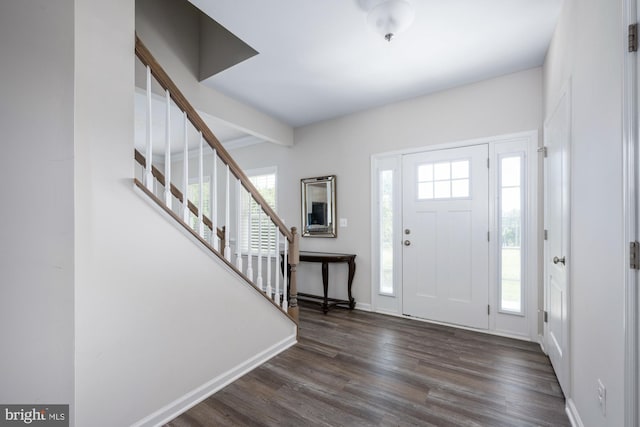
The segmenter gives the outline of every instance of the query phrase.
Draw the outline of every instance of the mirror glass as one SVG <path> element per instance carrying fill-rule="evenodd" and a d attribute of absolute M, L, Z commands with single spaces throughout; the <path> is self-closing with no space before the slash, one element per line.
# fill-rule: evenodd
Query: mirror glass
<path fill-rule="evenodd" d="M 306 178 L 301 180 L 301 187 L 302 237 L 336 237 L 336 175 L 327 176 L 311 178 Z"/>

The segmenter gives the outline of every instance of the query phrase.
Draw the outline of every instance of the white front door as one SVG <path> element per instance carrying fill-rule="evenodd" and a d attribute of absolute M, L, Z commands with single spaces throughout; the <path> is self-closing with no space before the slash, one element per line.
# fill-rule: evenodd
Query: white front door
<path fill-rule="evenodd" d="M 488 329 L 488 268 L 489 258 L 488 229 L 488 145 L 473 146 L 411 154 L 403 157 L 403 314 L 443 322 L 484 329 Z"/>
<path fill-rule="evenodd" d="M 570 93 L 567 89 L 545 125 L 544 136 L 547 155 L 545 159 L 545 228 L 547 232 L 544 263 L 545 270 L 546 328 L 545 334 L 547 351 L 561 386 L 566 395 L 569 391 L 569 364 L 568 290 L 569 236 L 570 193 L 569 170 L 570 126 Z"/>

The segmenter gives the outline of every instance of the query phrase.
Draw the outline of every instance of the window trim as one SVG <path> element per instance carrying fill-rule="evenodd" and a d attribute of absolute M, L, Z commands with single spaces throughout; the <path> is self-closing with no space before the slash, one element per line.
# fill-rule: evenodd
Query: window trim
<path fill-rule="evenodd" d="M 514 150 L 501 152 L 496 154 L 497 165 L 496 176 L 496 219 L 497 251 L 496 255 L 497 261 L 497 304 L 498 312 L 502 314 L 525 317 L 526 315 L 526 303 L 527 299 L 525 282 L 528 272 L 526 263 L 529 234 L 527 227 L 528 220 L 527 215 L 528 208 L 526 198 L 528 189 L 527 184 L 527 159 L 525 150 Z M 502 224 L 501 207 L 502 195 L 501 197 L 502 183 L 502 160 L 506 158 L 513 158 L 518 157 L 520 161 L 520 222 L 521 229 L 520 246 L 520 311 L 506 309 L 502 307 L 502 235 L 501 230 Z"/>

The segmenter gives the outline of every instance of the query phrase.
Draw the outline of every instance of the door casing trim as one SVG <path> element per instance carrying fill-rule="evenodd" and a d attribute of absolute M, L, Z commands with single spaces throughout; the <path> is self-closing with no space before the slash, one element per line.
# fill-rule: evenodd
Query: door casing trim
<path fill-rule="evenodd" d="M 389 168 L 393 167 L 398 176 L 402 176 L 401 158 L 403 155 L 429 151 L 436 151 L 484 144 L 488 144 L 492 170 L 491 175 L 495 175 L 495 144 L 526 139 L 526 150 L 529 188 L 527 200 L 526 227 L 530 237 L 528 251 L 530 255 L 527 270 L 528 275 L 527 304 L 527 332 L 518 333 L 507 330 L 496 330 L 494 316 L 512 316 L 497 311 L 497 287 L 495 275 L 496 268 L 491 267 L 497 262 L 495 255 L 490 253 L 490 299 L 491 309 L 489 330 L 477 330 L 486 333 L 537 342 L 541 331 L 541 306 L 539 302 L 540 282 L 539 249 L 541 245 L 541 224 L 538 219 L 539 182 L 539 155 L 537 151 L 540 137 L 538 129 L 520 132 L 424 146 L 418 146 L 407 149 L 390 151 L 371 155 L 370 181 L 371 197 L 371 301 L 371 311 L 391 315 L 415 319 L 411 317 L 402 315 L 402 286 L 397 285 L 402 283 L 401 268 L 396 268 L 394 279 L 396 290 L 394 295 L 383 295 L 378 292 L 379 275 L 378 212 L 378 181 L 379 165 L 383 163 Z M 490 235 L 496 236 L 497 229 L 493 202 L 490 198 Z M 401 220 L 394 227 L 394 236 L 401 236 Z M 393 210 L 402 219 L 402 208 L 401 203 Z M 494 181 L 490 181 L 490 197 L 495 197 L 495 190 L 491 189 Z M 401 190 L 401 182 L 397 186 Z M 402 195 L 394 190 L 394 194 Z"/>
<path fill-rule="evenodd" d="M 637 6 L 637 0 L 624 0 L 621 20 L 623 36 L 621 49 L 623 49 L 623 94 L 622 141 L 623 215 L 624 238 L 626 243 L 640 240 L 638 233 L 640 228 L 638 207 L 639 199 L 638 194 L 640 183 L 639 147 L 638 92 L 639 88 L 638 61 L 640 60 L 638 52 L 632 53 L 627 51 L 629 25 L 640 21 L 640 12 Z M 625 427 L 637 426 L 640 420 L 640 296 L 638 288 L 640 272 L 630 269 L 629 250 L 624 250 L 625 291 L 625 397 L 624 401 L 625 415 Z"/>
<path fill-rule="evenodd" d="M 567 377 L 566 389 L 562 390 L 567 399 L 571 397 L 573 382 L 571 364 L 571 323 L 572 303 L 571 280 L 573 244 L 571 226 L 571 209 L 574 204 L 573 199 L 572 177 L 573 127 L 572 84 L 572 77 L 570 75 L 560 89 L 560 95 L 556 101 L 549 115 L 545 118 L 543 128 L 543 145 L 546 138 L 549 121 L 560 107 L 562 100 L 567 97 L 569 104 L 569 140 L 567 144 L 567 154 L 568 159 L 566 163 L 568 170 L 566 174 L 569 180 L 568 185 L 569 196 L 567 218 L 567 235 L 568 243 L 566 249 L 567 253 L 562 255 L 567 258 L 566 271 L 566 328 L 566 356 L 562 358 L 567 361 Z M 543 245 L 542 272 L 542 283 L 544 295 L 543 301 L 544 311 L 549 310 L 548 303 L 548 293 L 547 264 L 544 260 L 548 257 L 546 241 Z M 544 228 L 547 224 L 547 194 L 546 190 L 547 165 L 546 160 L 543 164 L 543 186 Z M 551 347 L 549 342 L 548 323 L 543 323 L 543 339 L 545 352 Z"/>

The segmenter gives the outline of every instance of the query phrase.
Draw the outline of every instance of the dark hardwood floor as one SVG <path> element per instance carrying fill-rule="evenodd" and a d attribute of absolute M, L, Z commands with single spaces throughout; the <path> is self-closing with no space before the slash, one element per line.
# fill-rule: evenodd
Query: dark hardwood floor
<path fill-rule="evenodd" d="M 416 321 L 357 311 L 334 309 L 327 316 L 315 308 L 302 305 L 300 313 L 300 338 L 298 344 L 225 388 L 167 424 L 172 427 L 195 426 L 489 426 L 570 426 L 564 411 L 564 399 L 549 362 L 537 344 L 477 333 Z"/>

